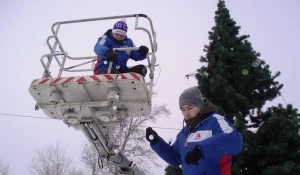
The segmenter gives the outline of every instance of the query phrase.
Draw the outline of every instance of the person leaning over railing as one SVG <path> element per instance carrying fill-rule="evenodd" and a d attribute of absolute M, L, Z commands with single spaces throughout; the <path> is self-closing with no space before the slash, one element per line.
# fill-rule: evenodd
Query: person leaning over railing
<path fill-rule="evenodd" d="M 97 42 L 94 47 L 94 51 L 98 58 L 97 62 L 94 68 L 94 74 L 106 74 L 108 70 L 109 62 L 113 62 L 111 73 L 125 73 L 132 72 L 137 73 L 145 77 L 147 73 L 147 68 L 142 64 L 134 66 L 130 68 L 127 67 L 127 63 L 129 58 L 135 61 L 140 61 L 146 59 L 146 56 L 149 51 L 149 48 L 145 46 L 140 46 L 138 50 L 124 51 L 119 51 L 116 53 L 111 49 L 117 48 L 136 47 L 131 39 L 127 37 L 127 25 L 125 19 L 124 20 L 119 21 L 114 24 L 113 29 L 109 29 L 102 37 L 99 37 Z"/>

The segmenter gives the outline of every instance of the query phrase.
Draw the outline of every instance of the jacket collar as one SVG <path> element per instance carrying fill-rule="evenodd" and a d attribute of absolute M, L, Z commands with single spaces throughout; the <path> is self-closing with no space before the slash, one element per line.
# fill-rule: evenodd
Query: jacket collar
<path fill-rule="evenodd" d="M 114 41 L 115 43 L 123 45 L 121 44 L 125 43 L 123 42 L 127 40 L 127 36 L 125 36 L 124 40 L 120 41 L 116 40 L 113 36 L 112 31 L 112 29 L 107 30 L 104 34 L 105 35 L 110 39 Z"/>
<path fill-rule="evenodd" d="M 189 132 L 195 129 L 200 125 L 201 125 L 210 118 L 213 114 L 218 113 L 217 110 L 216 106 L 212 104 L 209 100 L 205 99 L 204 104 L 197 116 L 191 120 L 188 121 L 184 120 L 183 121 L 188 125 L 185 127 L 188 131 Z"/>

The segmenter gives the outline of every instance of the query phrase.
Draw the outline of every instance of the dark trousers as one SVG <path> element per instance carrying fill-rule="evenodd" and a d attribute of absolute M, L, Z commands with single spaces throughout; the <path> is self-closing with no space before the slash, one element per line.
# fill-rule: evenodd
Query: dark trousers
<path fill-rule="evenodd" d="M 111 74 L 127 73 L 131 72 L 136 73 L 137 73 L 143 76 L 144 77 L 146 76 L 147 72 L 147 68 L 143 65 L 137 65 L 135 66 L 134 66 L 130 68 L 127 70 L 119 70 L 115 68 L 112 68 L 111 71 L 110 75 Z M 103 69 L 101 72 L 100 70 L 100 74 L 107 74 L 108 68 Z"/>

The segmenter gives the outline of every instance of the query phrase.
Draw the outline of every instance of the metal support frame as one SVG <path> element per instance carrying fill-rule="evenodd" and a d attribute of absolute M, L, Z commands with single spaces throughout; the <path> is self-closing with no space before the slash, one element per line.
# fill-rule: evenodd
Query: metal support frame
<path fill-rule="evenodd" d="M 156 57 L 155 54 L 157 50 L 156 33 L 154 30 L 153 25 L 151 18 L 146 15 L 142 14 L 134 14 L 130 15 L 124 15 L 107 17 L 95 18 L 86 19 L 74 20 L 57 22 L 52 25 L 51 30 L 53 35 L 49 36 L 47 39 L 47 44 L 51 52 L 51 53 L 55 53 L 58 46 L 60 53 L 65 51 L 63 47 L 61 42 L 59 41 L 58 34 L 60 27 L 63 24 L 68 24 L 77 23 L 88 22 L 106 20 L 122 18 L 136 18 L 135 23 L 135 30 L 142 30 L 146 32 L 149 38 L 151 47 L 151 51 L 147 56 L 150 72 L 149 77 L 150 75 L 150 79 L 153 79 L 154 73 L 154 66 L 156 61 Z M 96 56 L 76 57 L 71 56 L 66 53 L 64 58 L 63 59 L 61 63 L 57 57 L 56 56 L 58 55 L 50 55 L 52 56 L 48 57 L 48 61 L 47 64 L 43 63 L 43 65 L 46 65 L 45 72 L 47 72 L 43 74 L 43 78 L 50 77 L 47 71 L 48 71 L 52 61 L 53 56 L 54 56 L 60 68 L 58 77 L 60 77 L 63 71 L 72 72 L 79 72 L 92 71 L 92 67 L 91 69 L 83 69 L 74 71 L 69 69 L 74 68 L 76 67 L 72 67 L 68 69 L 64 68 L 65 63 L 66 59 L 67 58 L 71 60 L 77 60 L 92 59 L 94 60 L 90 62 L 94 62 L 98 58 Z M 151 32 L 145 28 L 141 27 L 138 26 L 138 19 L 139 17 L 143 17 L 147 19 L 148 19 L 151 28 Z M 54 39 L 55 41 L 52 47 L 50 44 L 50 39 Z M 135 50 L 135 48 L 128 48 L 127 50 Z M 80 65 L 80 66 L 86 64 L 91 63 L 89 62 L 85 63 Z M 44 62 L 43 60 L 43 56 L 40 61 Z M 149 56 L 152 56 L 151 61 L 149 57 Z M 119 48 L 116 50 L 120 50 L 122 48 Z M 126 49 L 123 48 L 122 49 L 126 50 Z"/>

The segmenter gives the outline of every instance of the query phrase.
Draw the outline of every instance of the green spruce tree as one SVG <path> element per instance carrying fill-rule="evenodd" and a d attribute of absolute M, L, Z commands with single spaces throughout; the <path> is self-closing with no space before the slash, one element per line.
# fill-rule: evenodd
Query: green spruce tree
<path fill-rule="evenodd" d="M 262 175 L 291 174 L 299 174 L 299 154 L 300 150 L 299 129 L 299 114 L 297 114 L 297 109 L 293 109 L 290 104 L 285 108 L 280 105 L 276 107 L 272 107 L 263 112 L 263 107 L 267 101 L 271 101 L 280 95 L 280 89 L 284 86 L 275 80 L 280 75 L 280 71 L 272 75 L 270 68 L 260 57 L 260 53 L 255 51 L 248 40 L 249 35 L 239 35 L 240 28 L 230 16 L 229 11 L 225 6 L 225 1 L 219 0 L 218 7 L 215 18 L 215 25 L 209 33 L 209 44 L 205 46 L 206 55 L 200 58 L 200 62 L 205 64 L 198 70 L 196 77 L 198 81 L 199 88 L 205 97 L 217 105 L 221 113 L 234 123 L 237 129 L 242 133 L 244 141 L 244 148 L 241 154 L 233 158 L 233 166 L 232 171 L 233 175 L 264 174 Z M 247 126 L 246 117 L 250 117 L 252 124 Z M 249 128 L 258 130 L 256 132 L 249 131 Z"/>
<path fill-rule="evenodd" d="M 281 74 L 278 72 L 272 76 L 268 66 L 264 61 L 260 59 L 260 53 L 254 51 L 250 43 L 247 39 L 250 35 L 239 35 L 239 31 L 240 27 L 236 25 L 236 23 L 230 16 L 229 11 L 225 6 L 225 2 L 221 0 L 218 4 L 218 9 L 215 13 L 215 25 L 209 33 L 209 45 L 205 45 L 206 56 L 201 57 L 200 62 L 205 64 L 198 70 L 196 76 L 201 92 L 216 105 L 218 106 L 221 112 L 225 112 L 226 117 L 231 121 L 240 113 L 244 116 L 249 115 L 249 110 L 262 108 L 266 101 L 271 100 L 278 96 L 283 85 L 274 80 Z"/>
<path fill-rule="evenodd" d="M 285 108 L 280 104 L 276 107 L 270 107 L 264 112 L 259 112 L 256 117 L 256 121 L 260 126 L 256 133 L 252 133 L 246 136 L 251 137 L 252 141 L 244 147 L 246 148 L 241 155 L 237 157 L 236 162 L 233 168 L 233 174 L 238 175 L 250 175 L 254 174 L 267 175 L 296 175 L 300 174 L 300 124 L 299 120 L 300 114 L 290 104 Z"/>

